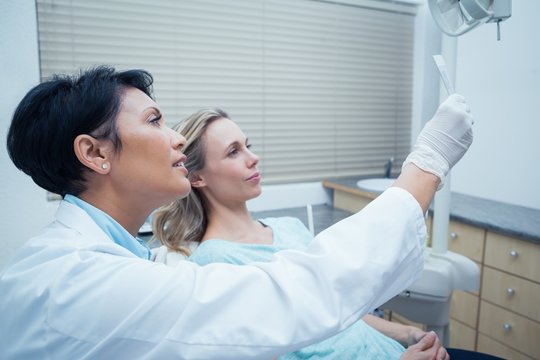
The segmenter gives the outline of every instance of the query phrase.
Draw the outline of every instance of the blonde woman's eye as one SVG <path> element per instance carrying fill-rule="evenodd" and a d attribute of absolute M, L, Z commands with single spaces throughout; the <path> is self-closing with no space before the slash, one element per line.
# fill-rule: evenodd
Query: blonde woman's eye
<path fill-rule="evenodd" d="M 154 116 L 149 119 L 149 123 L 153 124 L 154 125 L 159 125 L 162 118 L 162 116 L 160 115 L 156 116 Z"/>
<path fill-rule="evenodd" d="M 253 148 L 252 147 L 252 144 L 246 144 L 246 148 L 249 149 Z"/>

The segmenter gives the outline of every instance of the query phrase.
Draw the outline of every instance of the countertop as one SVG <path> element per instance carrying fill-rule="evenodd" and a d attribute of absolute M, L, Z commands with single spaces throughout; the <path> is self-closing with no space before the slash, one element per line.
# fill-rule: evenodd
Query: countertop
<path fill-rule="evenodd" d="M 528 241 L 540 244 L 540 210 L 505 203 L 452 192 L 451 195 L 450 219 L 455 220 L 502 234 L 519 238 Z M 353 178 L 343 178 L 327 180 L 323 181 L 323 186 L 330 189 L 339 190 L 363 196 L 374 198 L 376 194 L 360 190 L 355 183 L 362 178 L 356 177 Z"/>

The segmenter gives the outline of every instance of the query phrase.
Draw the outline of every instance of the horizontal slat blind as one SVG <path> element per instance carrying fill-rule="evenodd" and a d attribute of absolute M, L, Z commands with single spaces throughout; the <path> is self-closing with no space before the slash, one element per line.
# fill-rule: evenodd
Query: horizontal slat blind
<path fill-rule="evenodd" d="M 412 69 L 415 7 L 411 5 L 372 1 L 350 1 L 346 4 L 307 0 L 153 0 L 38 0 L 39 35 L 42 79 L 57 73 L 70 73 L 99 64 L 110 64 L 120 69 L 143 68 L 154 74 L 156 97 L 165 114 L 168 123 L 172 125 L 200 107 L 221 107 L 239 123 L 253 143 L 253 148 L 260 156 L 265 183 L 317 180 L 336 176 L 380 174 L 387 159 L 394 156 L 397 169 L 409 150 L 412 95 Z"/>

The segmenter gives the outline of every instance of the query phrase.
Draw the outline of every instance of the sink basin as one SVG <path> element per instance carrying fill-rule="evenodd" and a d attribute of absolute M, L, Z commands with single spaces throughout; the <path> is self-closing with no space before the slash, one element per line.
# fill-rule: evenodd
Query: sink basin
<path fill-rule="evenodd" d="M 357 186 L 361 189 L 367 191 L 377 193 L 381 193 L 391 186 L 395 181 L 397 179 L 389 178 L 372 178 L 368 179 L 364 179 L 357 182 Z"/>

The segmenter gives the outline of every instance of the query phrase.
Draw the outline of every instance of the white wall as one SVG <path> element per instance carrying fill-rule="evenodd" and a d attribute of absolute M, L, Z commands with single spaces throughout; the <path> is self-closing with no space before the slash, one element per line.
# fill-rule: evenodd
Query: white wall
<path fill-rule="evenodd" d="M 512 16 L 501 24 L 501 41 L 496 41 L 496 24 L 485 24 L 460 37 L 458 41 L 456 72 L 456 89 L 468 99 L 476 121 L 474 126 L 475 136 L 474 142 L 469 152 L 452 174 L 452 191 L 529 207 L 540 209 L 540 119 L 540 11 L 540 0 L 519 0 L 512 2 Z"/>
<path fill-rule="evenodd" d="M 2 241 L 0 255 L 0 270 L 14 254 L 17 248 L 26 240 L 37 233 L 39 229 L 50 221 L 56 207 L 55 203 L 46 203 L 46 192 L 35 185 L 29 177 L 16 169 L 9 158 L 6 148 L 6 135 L 14 109 L 26 92 L 39 81 L 39 70 L 35 4 L 34 0 L 1 0 L 0 8 L 0 79 L 2 79 L 3 89 L 0 99 L 0 170 L 0 223 L 2 235 Z"/>

